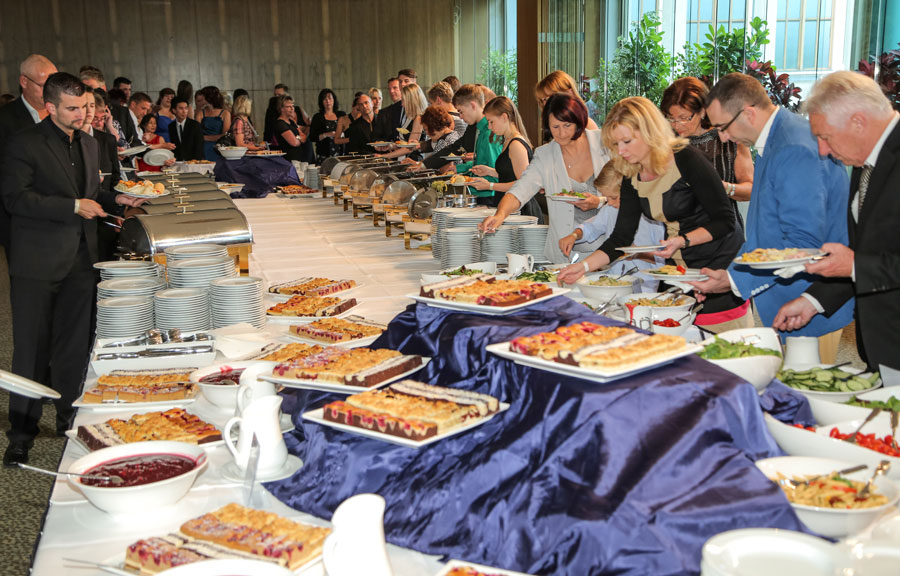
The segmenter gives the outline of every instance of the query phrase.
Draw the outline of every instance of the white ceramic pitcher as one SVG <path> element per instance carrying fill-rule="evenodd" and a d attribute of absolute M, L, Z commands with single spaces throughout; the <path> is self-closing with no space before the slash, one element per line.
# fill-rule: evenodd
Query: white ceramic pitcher
<path fill-rule="evenodd" d="M 260 451 L 257 472 L 261 476 L 273 473 L 281 469 L 287 460 L 288 454 L 280 426 L 280 420 L 282 397 L 275 395 L 260 398 L 252 402 L 243 410 L 242 415 L 231 418 L 227 423 L 223 432 L 224 442 L 234 458 L 236 466 L 243 471 L 247 469 L 253 435 L 257 437 Z M 241 424 L 236 446 L 231 436 L 231 430 L 236 424 Z"/>
<path fill-rule="evenodd" d="M 514 277 L 524 272 L 533 272 L 534 260 L 533 255 L 529 254 L 524 255 L 508 253 L 507 255 L 508 265 L 508 270 L 510 277 Z"/>
<path fill-rule="evenodd" d="M 387 552 L 383 524 L 385 505 L 385 500 L 377 494 L 360 494 L 347 499 L 336 509 L 332 519 L 333 530 L 326 540 L 323 547 L 323 560 L 328 576 L 355 576 L 359 574 L 370 576 L 394 576 Z"/>
<path fill-rule="evenodd" d="M 240 376 L 236 405 L 235 416 L 241 416 L 246 406 L 256 400 L 264 397 L 276 395 L 276 386 L 274 383 L 258 379 L 258 376 L 263 373 L 270 373 L 272 369 L 273 363 L 268 362 L 248 366 Z"/>

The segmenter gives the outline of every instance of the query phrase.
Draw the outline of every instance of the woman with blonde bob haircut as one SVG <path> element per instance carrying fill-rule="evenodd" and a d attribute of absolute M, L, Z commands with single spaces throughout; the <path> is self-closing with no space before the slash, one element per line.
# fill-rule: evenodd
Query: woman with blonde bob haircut
<path fill-rule="evenodd" d="M 623 174 L 618 218 L 611 234 L 601 246 L 583 262 L 568 266 L 558 276 L 560 283 L 572 283 L 587 272 L 606 266 L 623 254 L 616 248 L 632 244 L 642 215 L 665 225 L 666 233 L 659 249 L 648 254 L 666 259 L 668 264 L 685 268 L 726 268 L 739 251 L 743 242 L 732 207 L 721 180 L 710 162 L 685 139 L 676 137 L 665 118 L 652 102 L 643 97 L 630 97 L 617 102 L 608 114 L 602 130 L 604 145 L 610 150 L 616 171 Z M 695 323 L 715 332 L 753 325 L 748 303 L 729 292 L 710 296 L 705 302 L 704 313 L 697 316 Z"/>
<path fill-rule="evenodd" d="M 258 134 L 249 119 L 252 112 L 252 102 L 249 96 L 241 95 L 235 100 L 232 111 L 233 119 L 232 130 L 236 146 L 240 146 L 247 147 L 249 151 L 253 151 L 265 149 L 264 146 L 257 145 Z"/>

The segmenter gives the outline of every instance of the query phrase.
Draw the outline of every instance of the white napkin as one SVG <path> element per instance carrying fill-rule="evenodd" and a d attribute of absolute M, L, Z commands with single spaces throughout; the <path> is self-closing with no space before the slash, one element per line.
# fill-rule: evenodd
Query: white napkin
<path fill-rule="evenodd" d="M 789 266 L 775 270 L 774 274 L 780 277 L 785 279 L 790 278 L 797 274 L 805 271 L 805 266 L 806 265 L 802 264 L 795 265 Z"/>
<path fill-rule="evenodd" d="M 231 360 L 238 359 L 259 351 L 267 344 L 279 338 L 281 334 L 268 329 L 260 330 L 248 323 L 241 323 L 210 331 L 216 338 L 216 348 L 227 358 Z"/>

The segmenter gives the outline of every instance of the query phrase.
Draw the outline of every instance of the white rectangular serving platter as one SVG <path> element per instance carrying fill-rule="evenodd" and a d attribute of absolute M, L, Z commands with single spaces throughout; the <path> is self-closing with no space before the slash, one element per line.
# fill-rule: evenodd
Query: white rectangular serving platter
<path fill-rule="evenodd" d="M 131 408 L 141 409 L 146 408 L 162 409 L 177 408 L 184 408 L 195 402 L 200 393 L 199 390 L 196 396 L 180 400 L 152 402 L 115 402 L 93 403 L 85 402 L 83 394 L 72 404 L 74 407 L 89 411 L 118 411 L 127 410 Z"/>
<path fill-rule="evenodd" d="M 294 341 L 312 345 L 329 346 L 335 346 L 345 348 L 353 348 L 362 347 L 372 343 L 382 335 L 380 334 L 359 339 L 341 342 L 326 342 L 300 336 L 291 332 L 288 332 L 287 337 Z"/>
<path fill-rule="evenodd" d="M 302 324 L 314 322 L 314 321 L 329 318 L 343 318 L 354 313 L 355 308 L 360 305 L 357 300 L 357 304 L 339 314 L 332 316 L 283 316 L 266 314 L 266 321 L 277 324 Z"/>
<path fill-rule="evenodd" d="M 287 199 L 310 198 L 315 198 L 321 194 L 318 192 L 299 194 L 286 194 L 278 192 L 272 192 L 273 195 L 279 198 Z"/>
<path fill-rule="evenodd" d="M 540 369 L 557 374 L 576 377 L 602 383 L 610 382 L 663 366 L 683 357 L 699 352 L 703 347 L 699 345 L 689 345 L 683 350 L 670 356 L 652 359 L 615 371 L 606 371 L 590 370 L 576 366 L 549 361 L 539 357 L 530 356 L 511 351 L 509 347 L 510 342 L 502 342 L 486 346 L 487 351 L 521 365 Z"/>
<path fill-rule="evenodd" d="M 430 357 L 422 357 L 422 363 L 418 366 L 370 387 L 356 386 L 351 386 L 339 384 L 322 382 L 315 380 L 306 380 L 286 378 L 272 375 L 260 375 L 259 378 L 270 382 L 280 384 L 288 388 L 313 390 L 346 394 L 353 394 L 381 388 L 415 373 L 427 366 L 431 359 Z"/>
<path fill-rule="evenodd" d="M 523 573 L 500 569 L 472 563 L 458 560 L 450 560 L 445 567 L 437 576 L 446 576 L 452 571 L 457 568 L 470 568 L 476 570 L 481 573 L 492 576 L 531 576 Z"/>
<path fill-rule="evenodd" d="M 552 286 L 553 293 L 549 295 L 517 305 L 505 307 L 481 305 L 460 302 L 440 300 L 433 298 L 424 297 L 417 294 L 407 294 L 406 297 L 423 304 L 433 307 L 452 310 L 468 312 L 477 312 L 488 315 L 506 315 L 533 305 L 570 292 L 570 288 L 563 288 Z"/>
<path fill-rule="evenodd" d="M 445 432 L 421 441 L 416 441 L 365 429 L 329 421 L 324 419 L 324 408 L 320 408 L 304 413 L 303 418 L 321 425 L 331 427 L 345 432 L 379 440 L 389 443 L 412 448 L 419 448 L 469 430 L 487 422 L 510 407 L 508 403 L 500 402 L 498 411 L 486 417 L 472 421 L 460 427 Z"/>
<path fill-rule="evenodd" d="M 186 342 L 151 345 L 129 346 L 102 348 L 103 344 L 118 340 L 124 340 L 120 338 L 113 338 L 111 339 L 98 339 L 95 343 L 91 358 L 91 367 L 98 376 L 104 375 L 116 370 L 134 370 L 153 369 L 159 367 L 161 361 L 165 362 L 167 368 L 205 367 L 214 363 L 216 356 L 215 339 L 196 342 Z M 212 352 L 200 354 L 174 354 L 170 356 L 124 359 L 100 360 L 95 359 L 98 354 L 136 352 L 149 349 L 188 348 L 202 346 L 209 345 L 213 347 Z"/>
<path fill-rule="evenodd" d="M 295 295 L 291 294 L 282 294 L 268 291 L 268 287 L 263 295 L 278 302 L 285 302 Z M 321 297 L 336 297 L 337 295 L 341 295 L 356 289 L 362 286 L 361 282 L 354 285 L 356 286 L 328 294 Z M 278 282 L 276 284 L 280 284 L 283 282 Z"/>

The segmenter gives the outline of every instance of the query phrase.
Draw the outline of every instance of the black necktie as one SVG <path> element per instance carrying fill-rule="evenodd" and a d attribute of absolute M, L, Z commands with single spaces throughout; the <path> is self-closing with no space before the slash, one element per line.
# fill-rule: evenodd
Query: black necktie
<path fill-rule="evenodd" d="M 180 122 L 178 125 L 178 136 L 179 142 L 181 142 L 183 138 L 182 139 L 182 134 L 183 126 Z"/>
<path fill-rule="evenodd" d="M 870 180 L 873 169 L 873 166 L 865 165 L 862 170 L 862 171 L 858 187 L 858 214 L 861 212 L 869 185 Z"/>

